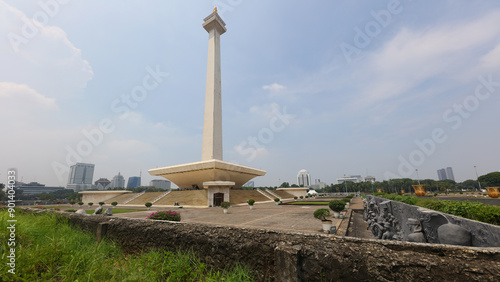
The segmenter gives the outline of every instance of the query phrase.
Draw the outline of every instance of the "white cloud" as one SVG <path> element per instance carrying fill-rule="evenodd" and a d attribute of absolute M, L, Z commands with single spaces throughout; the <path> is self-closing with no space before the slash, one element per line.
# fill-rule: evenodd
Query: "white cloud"
<path fill-rule="evenodd" d="M 93 74 L 90 64 L 82 58 L 81 51 L 69 41 L 67 35 L 60 27 L 35 24 L 32 19 L 18 9 L 8 5 L 4 1 L 0 1 L 0 34 L 6 35 L 0 41 L 0 60 L 5 67 L 0 68 L 0 76 L 2 80 L 25 84 L 38 91 L 52 97 L 64 97 L 80 93 L 87 86 L 87 82 L 92 78 Z M 31 35 L 26 36 L 27 25 L 34 30 Z"/>
<path fill-rule="evenodd" d="M 358 79 L 367 81 L 366 86 L 361 89 L 362 98 L 359 100 L 366 105 L 375 102 L 390 99 L 404 94 L 430 78 L 436 79 L 459 76 L 470 69 L 475 67 L 481 54 L 481 47 L 498 40 L 500 33 L 500 12 L 496 11 L 486 16 L 471 22 L 467 22 L 437 26 L 423 30 L 412 30 L 404 28 L 380 50 L 369 55 Z M 490 56 L 498 56 L 494 49 Z"/>
<path fill-rule="evenodd" d="M 284 90 L 286 87 L 275 82 L 275 83 L 269 85 L 265 85 L 261 88 L 265 90 L 276 91 Z"/>

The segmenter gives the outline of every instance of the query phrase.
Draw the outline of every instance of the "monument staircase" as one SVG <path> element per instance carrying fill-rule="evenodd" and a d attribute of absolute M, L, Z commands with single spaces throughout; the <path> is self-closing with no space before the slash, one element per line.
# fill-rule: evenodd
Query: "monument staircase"
<path fill-rule="evenodd" d="M 168 191 L 164 193 L 159 196 L 150 202 L 153 204 L 154 204 L 159 200 L 170 193 L 172 191 Z"/>
<path fill-rule="evenodd" d="M 253 199 L 257 202 L 265 202 L 270 200 L 269 198 L 258 191 L 256 190 L 231 190 L 230 197 L 230 203 L 234 205 L 239 204 L 246 204 L 249 199 Z"/>
<path fill-rule="evenodd" d="M 109 204 L 116 201 L 119 204 L 123 204 L 129 200 L 135 197 L 141 193 L 126 193 L 112 198 L 105 201 L 108 205 Z"/>
<path fill-rule="evenodd" d="M 151 202 L 158 197 L 165 193 L 166 192 L 147 192 L 145 193 L 144 193 L 138 197 L 127 203 L 129 205 L 143 205 L 148 202 Z"/>
<path fill-rule="evenodd" d="M 164 205 L 173 206 L 175 202 L 179 202 L 180 205 L 193 206 L 203 206 L 207 207 L 208 199 L 207 191 L 203 189 L 203 190 L 176 191 L 172 191 L 158 200 L 155 204 L 155 206 L 160 206 Z"/>
<path fill-rule="evenodd" d="M 273 192 L 278 195 L 280 199 L 293 199 L 294 197 L 295 196 L 285 191 L 280 190 L 276 190 L 276 191 Z"/>
<path fill-rule="evenodd" d="M 271 194 L 267 193 L 267 191 L 264 191 L 259 188 L 256 189 L 256 190 L 266 197 L 271 200 L 274 200 L 275 196 L 274 198 Z"/>
<path fill-rule="evenodd" d="M 141 196 L 146 192 L 144 191 L 142 192 L 137 194 L 133 197 L 123 202 L 123 204 L 127 204 L 133 200 Z"/>
<path fill-rule="evenodd" d="M 282 199 L 281 198 L 279 195 L 272 191 L 268 189 L 266 189 L 266 192 L 272 195 L 273 197 L 274 195 L 273 201 L 274 199 L 274 198 L 278 198 Z"/>

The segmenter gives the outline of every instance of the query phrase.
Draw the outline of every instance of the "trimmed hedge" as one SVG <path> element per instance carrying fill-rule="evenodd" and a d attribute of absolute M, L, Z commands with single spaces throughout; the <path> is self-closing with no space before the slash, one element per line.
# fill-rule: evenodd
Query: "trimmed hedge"
<path fill-rule="evenodd" d="M 455 201 L 449 200 L 423 199 L 412 196 L 407 196 L 385 195 L 384 198 L 430 209 L 449 214 L 478 221 L 496 225 L 500 225 L 500 206 L 489 205 L 474 201 Z"/>

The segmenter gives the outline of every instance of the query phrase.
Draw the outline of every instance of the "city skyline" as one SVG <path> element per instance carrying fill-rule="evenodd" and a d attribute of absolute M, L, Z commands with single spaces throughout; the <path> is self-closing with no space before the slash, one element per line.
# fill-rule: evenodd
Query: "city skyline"
<path fill-rule="evenodd" d="M 280 186 L 279 180 L 292 183 L 300 169 L 305 168 L 315 177 L 329 184 L 341 176 L 367 171 L 379 181 L 399 177 L 416 179 L 416 168 L 420 179 L 436 179 L 436 169 L 452 166 L 457 182 L 476 178 L 474 166 L 480 175 L 499 170 L 497 141 L 500 133 L 490 128 L 497 128 L 500 84 L 500 2 L 470 2 L 425 3 L 412 1 L 365 3 L 317 3 L 306 5 L 300 1 L 223 1 L 218 13 L 230 28 L 222 43 L 222 74 L 224 160 L 268 171 L 268 175 L 254 179 L 255 186 Z M 57 7 L 33 2 L 0 0 L 0 35 L 0 59 L 6 67 L 0 69 L 0 104 L 9 106 L 1 113 L 2 127 L 9 137 L 1 141 L 3 159 L 0 175 L 3 179 L 8 168 L 17 168 L 20 181 L 36 181 L 53 186 L 66 186 L 70 166 L 77 162 L 97 164 L 93 175 L 110 179 L 119 171 L 128 177 L 152 168 L 199 160 L 201 144 L 206 64 L 206 32 L 201 28 L 202 20 L 213 8 L 212 0 L 202 4 L 167 1 L 159 3 L 126 3 L 111 1 L 68 2 Z M 144 184 L 157 177 L 142 174 Z M 31 22 L 35 14 L 38 20 L 48 20 L 41 25 Z"/>

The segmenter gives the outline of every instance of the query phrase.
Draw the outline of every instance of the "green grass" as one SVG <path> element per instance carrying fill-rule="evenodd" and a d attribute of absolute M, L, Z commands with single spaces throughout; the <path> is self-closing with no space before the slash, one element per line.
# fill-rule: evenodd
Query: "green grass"
<path fill-rule="evenodd" d="M 292 202 L 287 204 L 294 205 L 328 205 L 329 202 L 322 202 L 318 201 L 310 202 L 303 201 L 300 201 L 296 202 Z"/>
<path fill-rule="evenodd" d="M 0 249 L 1 264 L 0 265 L 1 281 L 250 281 L 254 280 L 249 269 L 238 265 L 230 269 L 218 271 L 204 264 L 191 252 L 171 252 L 160 250 L 153 250 L 131 255 L 125 254 L 116 243 L 104 240 L 97 244 L 94 235 L 70 227 L 66 219 L 58 217 L 53 214 L 44 214 L 36 215 L 16 213 L 16 275 L 6 272 L 9 268 L 5 262 L 9 247 L 5 243 L 9 235 L 7 227 L 8 213 L 0 210 L 0 239 L 2 243 Z"/>

